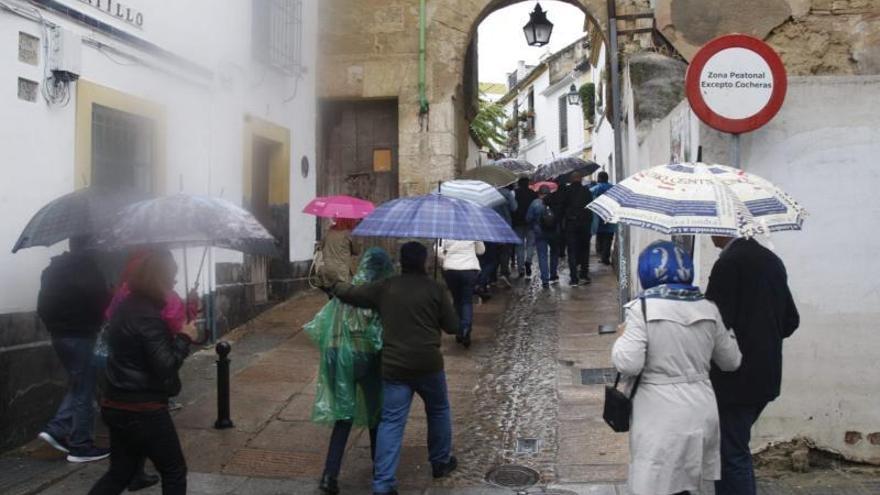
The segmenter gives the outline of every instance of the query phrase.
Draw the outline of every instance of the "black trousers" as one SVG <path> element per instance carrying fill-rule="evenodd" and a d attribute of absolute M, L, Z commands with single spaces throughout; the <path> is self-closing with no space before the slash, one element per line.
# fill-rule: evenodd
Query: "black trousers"
<path fill-rule="evenodd" d="M 602 263 L 609 264 L 611 263 L 611 253 L 614 233 L 596 233 L 596 251 Z"/>
<path fill-rule="evenodd" d="M 568 261 L 570 272 L 571 281 L 576 284 L 580 277 L 589 277 L 589 250 L 591 234 L 588 226 L 583 226 L 567 225 L 565 232 L 565 242 L 568 252 Z"/>
<path fill-rule="evenodd" d="M 161 476 L 162 495 L 186 494 L 187 488 L 187 467 L 174 424 L 167 409 L 145 412 L 134 412 L 105 408 L 101 412 L 110 432 L 110 469 L 90 490 L 89 495 L 117 495 L 123 492 L 142 465 L 143 457 L 149 458 Z"/>

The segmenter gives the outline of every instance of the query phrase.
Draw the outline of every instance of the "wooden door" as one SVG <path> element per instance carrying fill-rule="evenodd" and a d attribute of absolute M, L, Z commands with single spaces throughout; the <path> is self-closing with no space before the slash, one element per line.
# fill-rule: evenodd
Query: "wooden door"
<path fill-rule="evenodd" d="M 396 100 L 365 101 L 327 101 L 322 104 L 322 160 L 318 178 L 319 194 L 323 196 L 342 194 L 366 199 L 378 204 L 398 197 L 398 122 Z"/>
<path fill-rule="evenodd" d="M 398 116 L 396 100 L 371 100 L 367 101 L 324 101 L 321 107 L 321 124 L 320 165 L 318 179 L 318 190 L 320 196 L 347 195 L 369 200 L 377 205 L 398 197 Z M 394 255 L 396 250 L 396 241 L 365 238 L 362 243 L 365 247 L 379 245 Z M 319 236 L 328 227 L 329 221 L 319 222 Z"/>

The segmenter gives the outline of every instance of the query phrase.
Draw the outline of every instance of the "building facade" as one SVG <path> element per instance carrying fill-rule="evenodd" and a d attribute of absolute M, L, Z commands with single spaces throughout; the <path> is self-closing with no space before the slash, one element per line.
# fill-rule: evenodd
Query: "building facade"
<path fill-rule="evenodd" d="M 66 243 L 9 253 L 24 225 L 43 204 L 76 189 L 95 184 L 138 189 L 147 194 L 160 195 L 180 192 L 224 198 L 250 209 L 285 248 L 284 260 L 267 260 L 216 249 L 209 250 L 199 283 L 204 296 L 212 296 L 219 333 L 239 323 L 293 288 L 312 257 L 316 222 L 299 212 L 316 193 L 316 172 L 314 76 L 317 0 L 230 1 L 218 9 L 215 1 L 157 2 L 146 0 L 1 0 L 0 5 L 0 115 L 4 179 L 0 184 L 0 203 L 4 204 L 0 245 L 7 245 L 0 258 L 0 449 L 26 441 L 50 414 L 65 382 L 46 333 L 34 312 L 40 277 L 50 258 L 66 249 Z M 190 250 L 189 267 L 198 267 L 203 252 Z M 175 253 L 182 266 L 182 252 Z"/>
<path fill-rule="evenodd" d="M 573 88 L 580 99 L 580 87 L 593 84 L 592 78 L 593 72 L 589 62 L 590 47 L 587 37 L 582 37 L 558 52 L 547 55 L 536 67 L 526 68 L 522 65 L 510 74 L 510 91 L 499 101 L 504 107 L 509 118 L 504 129 L 508 132 L 507 156 L 526 160 L 535 165 L 547 163 L 556 158 L 566 157 L 591 158 L 592 139 L 588 112 L 591 106 L 583 106 L 585 102 L 570 102 L 569 95 Z"/>

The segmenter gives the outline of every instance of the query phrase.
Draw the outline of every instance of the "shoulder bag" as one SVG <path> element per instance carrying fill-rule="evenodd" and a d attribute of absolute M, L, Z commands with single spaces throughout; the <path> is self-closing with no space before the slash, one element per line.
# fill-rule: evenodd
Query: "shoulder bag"
<path fill-rule="evenodd" d="M 617 388 L 621 378 L 621 373 L 618 372 L 613 386 L 606 386 L 605 391 L 605 400 L 603 414 L 603 418 L 608 425 L 616 432 L 628 432 L 630 428 L 631 417 L 632 413 L 632 401 L 637 390 L 642 376 L 642 372 L 638 375 L 628 396 Z M 641 297 L 641 307 L 647 331 L 648 321 L 646 315 L 646 305 L 645 298 Z"/>

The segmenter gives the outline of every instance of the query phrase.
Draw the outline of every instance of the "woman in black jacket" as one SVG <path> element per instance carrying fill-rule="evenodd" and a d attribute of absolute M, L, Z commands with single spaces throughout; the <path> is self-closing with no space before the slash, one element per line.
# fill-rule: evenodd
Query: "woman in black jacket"
<path fill-rule="evenodd" d="M 178 371 L 189 352 L 189 344 L 198 336 L 193 324 L 187 324 L 180 334 L 172 334 L 160 315 L 168 292 L 174 289 L 177 267 L 169 251 L 158 251 L 148 255 L 129 281 L 131 294 L 117 309 L 111 318 L 107 332 L 108 356 L 106 371 L 106 388 L 102 402 L 102 415 L 110 431 L 111 463 L 109 471 L 92 488 L 90 495 L 118 494 L 124 491 L 144 457 L 150 458 L 161 476 L 163 494 L 186 494 L 187 468 L 175 427 L 168 411 L 168 398 L 179 393 L 181 386 Z"/>

